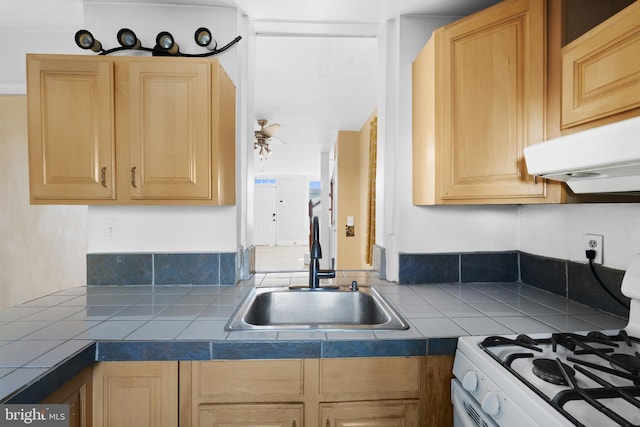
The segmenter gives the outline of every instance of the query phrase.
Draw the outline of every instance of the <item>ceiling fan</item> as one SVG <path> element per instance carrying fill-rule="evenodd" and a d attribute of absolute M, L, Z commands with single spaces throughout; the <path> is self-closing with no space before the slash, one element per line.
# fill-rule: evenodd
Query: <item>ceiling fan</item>
<path fill-rule="evenodd" d="M 265 119 L 259 119 L 258 123 L 261 128 L 255 131 L 254 149 L 258 151 L 258 155 L 261 161 L 265 156 L 271 153 L 271 149 L 269 147 L 269 143 L 280 128 L 280 125 L 276 123 L 267 126 L 268 121 Z"/>

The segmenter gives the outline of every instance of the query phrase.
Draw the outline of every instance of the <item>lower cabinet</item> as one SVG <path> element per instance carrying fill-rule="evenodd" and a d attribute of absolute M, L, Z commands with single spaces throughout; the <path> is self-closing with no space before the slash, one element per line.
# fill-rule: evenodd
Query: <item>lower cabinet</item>
<path fill-rule="evenodd" d="M 449 387 L 453 356 L 423 357 L 368 357 L 312 359 L 174 361 L 164 362 L 100 362 L 93 367 L 93 425 L 97 427 L 159 426 L 184 427 L 238 426 L 327 427 L 365 426 L 441 427 L 453 426 Z"/>
<path fill-rule="evenodd" d="M 419 421 L 419 414 L 420 402 L 417 398 L 413 400 L 402 400 L 351 402 L 329 403 L 324 403 L 320 404 L 320 415 L 319 426 L 324 427 L 336 427 L 359 426 L 375 427 L 402 426 L 416 426 L 421 425 Z"/>
<path fill-rule="evenodd" d="M 178 425 L 178 362 L 152 361 L 148 362 L 101 362 L 96 364 L 94 368 L 93 385 L 93 423 L 93 427 L 174 427 Z"/>
<path fill-rule="evenodd" d="M 256 427 L 268 425 L 270 427 L 297 427 L 303 425 L 304 411 L 302 403 L 285 403 L 281 404 L 232 404 L 202 405 L 199 411 L 199 425 L 204 426 L 219 427 L 235 425 L 246 427 Z"/>
<path fill-rule="evenodd" d="M 303 425 L 326 427 L 353 426 L 425 426 L 426 397 L 428 393 L 426 382 L 426 357 L 378 357 L 372 358 L 295 359 L 269 360 L 207 361 L 180 362 L 180 426 L 262 425 L 298 427 Z"/>
<path fill-rule="evenodd" d="M 62 386 L 44 399 L 41 403 L 46 404 L 65 404 L 69 405 L 69 418 L 68 427 L 92 427 L 92 368 L 88 367 L 68 381 Z"/>

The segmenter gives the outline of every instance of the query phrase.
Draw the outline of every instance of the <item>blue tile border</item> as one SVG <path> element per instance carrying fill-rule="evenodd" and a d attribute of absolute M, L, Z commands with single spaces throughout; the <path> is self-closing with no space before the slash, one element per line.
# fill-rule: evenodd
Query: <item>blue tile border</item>
<path fill-rule="evenodd" d="M 573 300 L 618 316 L 628 318 L 630 310 L 624 307 L 607 293 L 597 281 L 593 275 L 588 264 L 581 264 L 570 262 L 567 265 L 567 281 L 568 297 Z M 624 271 L 622 271 L 600 266 L 595 266 L 595 270 L 608 290 L 619 299 L 628 305 L 631 300 L 621 293 L 621 287 Z"/>
<path fill-rule="evenodd" d="M 426 339 L 408 339 L 406 340 L 344 340 L 328 341 L 322 342 L 322 358 L 366 357 L 416 356 L 422 356 L 426 355 L 427 343 Z"/>
<path fill-rule="evenodd" d="M 460 281 L 464 283 L 475 282 L 513 282 L 519 280 L 519 265 L 518 253 L 514 251 L 512 252 L 470 253 L 462 253 L 460 256 L 460 272 L 461 276 Z"/>
<path fill-rule="evenodd" d="M 208 341 L 100 341 L 97 345 L 96 361 L 150 361 L 154 360 L 163 361 L 194 360 L 209 360 L 211 353 L 211 343 Z"/>
<path fill-rule="evenodd" d="M 525 253 L 520 253 L 520 259 L 521 279 L 523 283 L 560 295 L 589 306 L 627 319 L 630 311 L 622 306 L 604 291 L 593 275 L 587 262 L 583 263 L 539 256 Z M 595 270 L 609 290 L 620 299 L 628 303 L 629 299 L 620 292 L 624 271 L 596 265 Z"/>
<path fill-rule="evenodd" d="M 81 350 L 57 366 L 48 371 L 47 373 L 2 402 L 6 404 L 30 404 L 41 401 L 55 391 L 80 372 L 94 363 L 96 358 L 96 343 L 91 343 Z"/>
<path fill-rule="evenodd" d="M 567 284 L 567 262 L 562 260 L 553 259 L 540 256 L 523 253 L 520 256 L 521 278 L 522 282 L 548 291 L 566 297 L 568 293 Z"/>
<path fill-rule="evenodd" d="M 457 343 L 458 338 L 455 337 L 451 338 L 427 338 L 427 355 L 451 355 L 455 354 Z"/>
<path fill-rule="evenodd" d="M 406 284 L 444 283 L 459 282 L 460 278 L 459 271 L 459 254 L 401 254 L 399 256 L 399 284 Z"/>
<path fill-rule="evenodd" d="M 363 340 L 345 340 L 323 341 L 289 340 L 284 341 L 274 340 L 239 341 L 101 341 L 97 343 L 96 361 L 138 361 L 161 360 L 232 360 L 255 359 L 318 358 L 416 356 L 427 356 L 427 338 L 418 339 L 406 339 L 384 340 L 379 339 Z M 446 354 L 442 350 L 433 354 Z M 453 351 L 455 351 L 455 338 L 454 343 Z"/>
<path fill-rule="evenodd" d="M 403 253 L 399 254 L 399 284 L 459 283 L 480 282 L 513 282 L 519 280 L 519 253 L 515 251 L 503 251 L 501 252 L 447 253 L 425 254 L 417 254 Z"/>
<path fill-rule="evenodd" d="M 220 260 L 219 254 L 203 253 L 205 254 L 195 254 L 186 253 L 182 254 L 154 254 L 154 284 L 162 285 L 185 284 L 191 284 L 195 285 L 204 284 L 219 284 Z"/>
<path fill-rule="evenodd" d="M 87 285 L 140 285 L 151 284 L 153 280 L 153 261 L 152 254 L 122 253 L 115 253 L 111 254 L 87 254 Z"/>
<path fill-rule="evenodd" d="M 317 341 L 270 341 L 236 342 L 220 341 L 212 343 L 211 359 L 228 359 L 232 360 L 245 359 L 313 358 L 320 358 L 322 353 L 321 349 L 322 343 Z"/>
<path fill-rule="evenodd" d="M 236 263 L 237 253 L 215 252 L 209 253 L 95 253 L 87 254 L 87 285 L 234 285 L 238 282 Z"/>

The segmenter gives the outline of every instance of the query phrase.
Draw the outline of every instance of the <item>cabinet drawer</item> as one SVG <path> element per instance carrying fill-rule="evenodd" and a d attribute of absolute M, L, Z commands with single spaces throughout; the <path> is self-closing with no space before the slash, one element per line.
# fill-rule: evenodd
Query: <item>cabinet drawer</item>
<path fill-rule="evenodd" d="M 374 393 L 378 392 L 391 393 L 405 392 L 410 393 L 418 393 L 420 389 L 420 358 L 414 357 L 407 358 L 359 358 L 337 359 L 322 359 L 320 366 L 320 394 L 335 393 Z"/>
<path fill-rule="evenodd" d="M 390 401 L 379 400 L 381 401 L 361 402 L 325 403 L 320 405 L 320 413 L 319 426 L 363 426 L 374 427 L 395 426 L 416 427 L 420 425 L 419 420 L 420 405 L 418 400 L 388 400 Z"/>
<path fill-rule="evenodd" d="M 200 414 L 199 419 L 199 426 L 236 426 L 240 425 L 246 427 L 259 426 L 282 427 L 303 427 L 304 409 L 303 404 L 289 403 L 291 404 L 238 404 L 202 405 L 199 410 Z"/>
<path fill-rule="evenodd" d="M 265 360 L 263 361 L 227 361 L 193 362 L 192 367 L 193 391 L 197 396 L 196 400 L 204 400 L 232 398 L 262 397 L 267 396 L 290 395 L 303 396 L 303 360 Z"/>

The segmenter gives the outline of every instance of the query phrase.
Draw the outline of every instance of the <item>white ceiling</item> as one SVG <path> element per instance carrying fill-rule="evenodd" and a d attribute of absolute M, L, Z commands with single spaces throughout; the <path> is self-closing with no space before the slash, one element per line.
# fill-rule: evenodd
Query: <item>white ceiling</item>
<path fill-rule="evenodd" d="M 443 16 L 463 16 L 494 4 L 497 0 L 226 0 L 233 3 L 248 15 L 257 33 L 256 52 L 255 119 L 263 118 L 282 125 L 277 136 L 287 144 L 272 144 L 272 155 L 266 160 L 256 162 L 255 174 L 259 175 L 320 174 L 320 152 L 331 152 L 338 130 L 359 130 L 376 107 L 376 93 L 378 46 L 375 37 L 384 21 L 402 14 L 419 14 Z"/>

